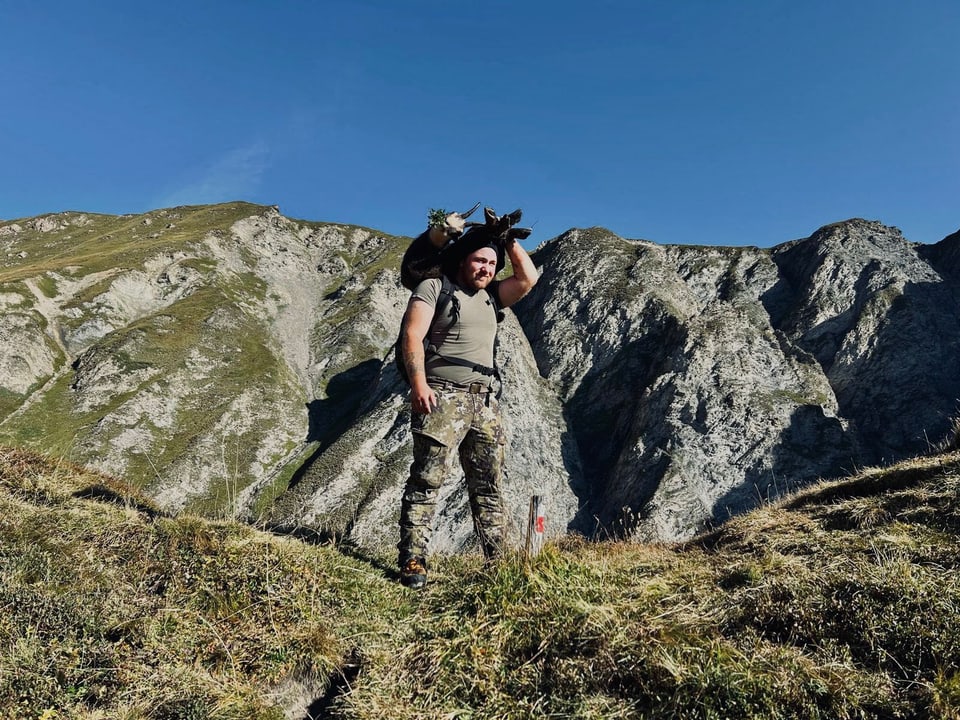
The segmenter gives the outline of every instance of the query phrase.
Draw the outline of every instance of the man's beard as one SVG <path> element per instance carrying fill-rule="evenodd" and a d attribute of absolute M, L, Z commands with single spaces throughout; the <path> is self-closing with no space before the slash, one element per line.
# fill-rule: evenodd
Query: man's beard
<path fill-rule="evenodd" d="M 469 289 L 476 290 L 486 288 L 491 283 L 493 276 L 488 274 L 481 277 L 476 274 L 465 278 L 466 285 Z"/>

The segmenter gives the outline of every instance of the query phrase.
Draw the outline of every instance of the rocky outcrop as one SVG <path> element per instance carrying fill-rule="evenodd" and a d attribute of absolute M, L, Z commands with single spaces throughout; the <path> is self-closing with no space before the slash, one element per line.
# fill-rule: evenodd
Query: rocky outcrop
<path fill-rule="evenodd" d="M 598 528 L 607 533 L 671 539 L 686 536 L 704 524 L 785 489 L 789 483 L 833 472 L 839 459 L 851 457 L 831 389 L 809 356 L 788 345 L 775 331 L 758 297 L 777 280 L 777 271 L 768 254 L 757 249 L 684 248 L 625 241 L 599 229 L 570 232 L 536 255 L 544 274 L 533 295 L 517 309 L 544 373 L 559 386 L 579 445 L 589 494 L 578 521 L 581 529 Z M 812 446 L 825 437 L 834 440 L 826 456 Z"/>
<path fill-rule="evenodd" d="M 921 254 L 923 248 L 907 241 L 898 230 L 874 222 L 852 221 L 822 228 L 809 239 L 777 248 L 773 254 L 782 279 L 763 299 L 773 319 L 793 343 L 814 356 L 836 395 L 840 414 L 851 423 L 850 434 L 859 449 L 858 458 L 870 463 L 899 457 L 925 449 L 930 442 L 943 436 L 960 399 L 960 368 L 956 363 L 960 330 L 956 281 L 942 274 Z"/>
<path fill-rule="evenodd" d="M 894 227 L 853 219 L 769 249 L 668 246 L 624 239 L 598 228 L 568 231 L 533 253 L 543 276 L 531 295 L 509 312 L 500 332 L 504 414 L 508 429 L 506 494 L 515 542 L 521 543 L 529 495 L 545 496 L 549 531 L 676 540 L 801 484 L 922 451 L 946 433 L 960 396 L 958 283 L 960 279 L 960 234 L 928 247 L 910 243 Z M 357 227 L 290 220 L 274 209 L 236 203 L 117 217 L 66 213 L 0 224 L 0 440 L 62 454 L 142 486 L 166 509 L 249 518 L 286 531 L 341 537 L 387 552 L 395 542 L 399 496 L 411 458 L 406 391 L 393 366 L 392 348 L 407 296 L 396 272 L 408 240 Z M 435 549 L 456 552 L 472 544 L 472 530 L 458 467 L 452 468 L 439 505 Z"/>
<path fill-rule="evenodd" d="M 612 533 L 671 539 L 687 537 L 696 529 L 803 483 L 854 468 L 919 452 L 946 433 L 960 393 L 960 378 L 955 360 L 960 328 L 955 284 L 927 262 L 922 248 L 905 240 L 897 230 L 874 222 L 854 220 L 823 228 L 809 238 L 765 250 L 751 248 L 666 247 L 623 240 L 599 229 L 569 232 L 535 254 L 545 273 L 539 286 L 517 309 L 544 375 L 558 385 L 580 447 L 590 494 L 581 516 Z"/>

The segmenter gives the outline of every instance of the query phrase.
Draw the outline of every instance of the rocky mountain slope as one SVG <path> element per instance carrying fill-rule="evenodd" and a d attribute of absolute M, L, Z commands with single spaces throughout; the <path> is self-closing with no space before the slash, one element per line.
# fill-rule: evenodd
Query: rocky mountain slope
<path fill-rule="evenodd" d="M 571 231 L 537 252 L 545 275 L 533 293 L 516 309 L 544 374 L 557 388 L 580 448 L 586 483 L 592 490 L 584 509 L 603 525 L 652 538 L 684 538 L 694 528 L 809 481 L 923 451 L 947 432 L 960 395 L 960 370 L 956 362 L 960 332 L 955 235 L 932 247 L 908 242 L 897 229 L 858 219 L 823 227 L 810 237 L 765 250 L 756 248 L 675 247 L 626 241 L 602 230 Z"/>
<path fill-rule="evenodd" d="M 673 539 L 819 477 L 916 453 L 947 433 L 960 391 L 956 354 L 960 333 L 958 235 L 931 246 L 918 245 L 879 223 L 852 219 L 771 249 L 666 246 L 622 239 L 602 229 L 572 230 L 533 253 L 543 278 L 502 327 L 500 355 L 509 438 L 506 492 L 516 541 L 520 543 L 530 493 L 546 496 L 549 530 Z M 399 257 L 409 240 L 361 228 L 288 219 L 272 208 L 237 203 L 206 207 L 183 207 L 121 217 L 70 213 L 0 223 L 0 441 L 56 453 L 135 483 L 167 510 L 256 519 L 287 531 L 343 536 L 372 547 L 395 543 L 398 499 L 409 461 L 408 407 L 390 355 L 407 294 L 398 283 Z M 435 549 L 453 551 L 469 546 L 472 532 L 462 484 L 449 482 L 442 498 Z"/>

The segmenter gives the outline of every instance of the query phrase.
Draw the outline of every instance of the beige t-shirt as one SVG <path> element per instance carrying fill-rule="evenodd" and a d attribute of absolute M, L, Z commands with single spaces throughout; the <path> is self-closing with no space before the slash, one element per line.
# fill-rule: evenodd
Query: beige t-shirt
<path fill-rule="evenodd" d="M 442 356 L 457 358 L 488 367 L 493 367 L 494 344 L 497 330 L 496 311 L 489 294 L 496 294 L 498 283 L 492 283 L 488 291 L 480 290 L 471 294 L 454 284 L 454 296 L 447 304 L 441 316 L 434 319 L 429 335 L 429 343 L 438 349 L 439 355 L 428 350 L 425 359 L 425 366 L 428 382 L 433 378 L 461 384 L 479 382 L 489 386 L 492 380 L 490 376 L 474 371 L 470 368 L 446 362 Z M 426 279 L 413 290 L 412 297 L 422 300 L 435 309 L 442 286 L 441 279 Z M 454 306 L 459 300 L 459 319 L 454 323 L 453 318 Z"/>

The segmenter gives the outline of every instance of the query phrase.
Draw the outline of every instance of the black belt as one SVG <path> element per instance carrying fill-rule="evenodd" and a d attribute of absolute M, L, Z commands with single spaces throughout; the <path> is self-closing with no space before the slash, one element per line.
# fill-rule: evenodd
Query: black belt
<path fill-rule="evenodd" d="M 447 389 L 474 394 L 487 394 L 491 392 L 490 387 L 480 382 L 475 382 L 467 384 L 461 384 L 443 380 L 430 380 L 427 384 L 442 389 Z"/>

